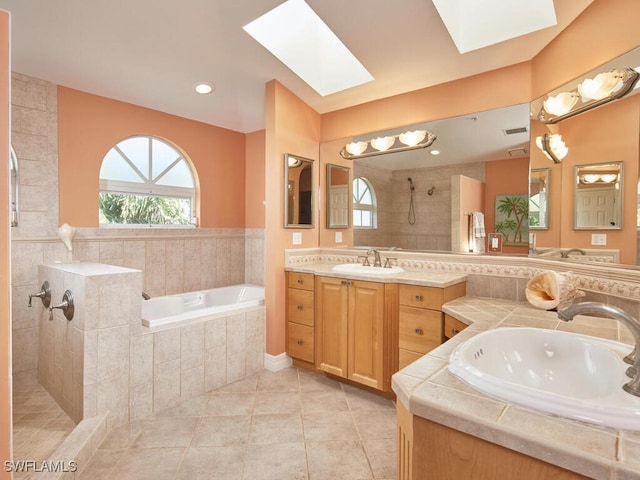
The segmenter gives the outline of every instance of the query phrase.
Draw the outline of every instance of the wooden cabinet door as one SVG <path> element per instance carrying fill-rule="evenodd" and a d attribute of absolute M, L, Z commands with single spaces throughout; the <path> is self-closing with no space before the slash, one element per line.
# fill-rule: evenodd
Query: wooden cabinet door
<path fill-rule="evenodd" d="M 348 291 L 347 281 L 337 278 L 316 276 L 316 368 L 347 379 L 348 365 L 347 361 L 348 349 L 347 341 L 348 323 Z"/>
<path fill-rule="evenodd" d="M 359 383 L 378 389 L 383 389 L 384 359 L 384 284 L 372 282 L 358 281 L 350 281 L 348 304 L 349 309 L 348 346 L 348 378 Z"/>

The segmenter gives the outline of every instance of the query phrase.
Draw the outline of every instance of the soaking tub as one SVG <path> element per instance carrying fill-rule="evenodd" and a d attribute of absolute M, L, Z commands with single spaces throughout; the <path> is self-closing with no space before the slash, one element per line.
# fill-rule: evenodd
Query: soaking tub
<path fill-rule="evenodd" d="M 227 315 L 233 312 L 264 305 L 264 287 L 246 284 L 242 284 L 206 290 L 151 298 L 142 302 L 142 324 L 151 328 L 161 326 L 178 325 L 207 320 L 222 315 Z"/>

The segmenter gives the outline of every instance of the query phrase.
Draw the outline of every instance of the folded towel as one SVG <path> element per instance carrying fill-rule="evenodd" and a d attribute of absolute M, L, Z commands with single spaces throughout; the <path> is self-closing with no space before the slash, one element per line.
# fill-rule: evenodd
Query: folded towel
<path fill-rule="evenodd" d="M 477 238 L 484 238 L 486 235 L 484 219 L 484 214 L 481 212 L 472 212 L 473 223 L 474 229 L 474 236 Z"/>

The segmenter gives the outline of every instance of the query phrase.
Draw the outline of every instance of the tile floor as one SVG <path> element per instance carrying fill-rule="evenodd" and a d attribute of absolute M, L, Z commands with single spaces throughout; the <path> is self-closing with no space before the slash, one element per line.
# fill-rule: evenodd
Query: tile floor
<path fill-rule="evenodd" d="M 40 384 L 25 386 L 14 386 L 13 393 L 13 459 L 17 461 L 21 460 L 25 461 L 30 460 L 41 462 L 49 457 L 75 427 L 75 423 L 71 419 Z M 16 471 L 13 479 L 18 479 L 30 477 L 31 473 Z"/>
<path fill-rule="evenodd" d="M 191 400 L 177 407 L 113 430 L 81 473 L 80 480 L 142 479 L 167 480 L 382 480 L 396 479 L 396 420 L 394 404 L 391 400 L 294 367 L 276 373 L 265 371 Z"/>

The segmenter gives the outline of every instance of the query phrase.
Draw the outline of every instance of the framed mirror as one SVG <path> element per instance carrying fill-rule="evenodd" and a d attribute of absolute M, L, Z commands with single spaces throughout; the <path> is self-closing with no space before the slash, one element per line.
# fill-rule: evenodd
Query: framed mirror
<path fill-rule="evenodd" d="M 540 168 L 530 170 L 529 201 L 529 230 L 547 230 L 549 227 L 549 191 L 550 168 Z"/>
<path fill-rule="evenodd" d="M 290 154 L 285 154 L 284 159 L 285 186 L 284 199 L 284 224 L 285 228 L 313 228 L 313 199 L 314 193 L 313 164 L 313 160 Z"/>
<path fill-rule="evenodd" d="M 574 229 L 616 230 L 623 229 L 623 161 L 605 163 L 574 166 Z"/>
<path fill-rule="evenodd" d="M 331 164 L 327 164 L 326 180 L 327 190 L 326 194 L 327 228 L 348 228 L 350 224 L 351 198 L 350 189 L 350 168 L 343 166 Z"/>

